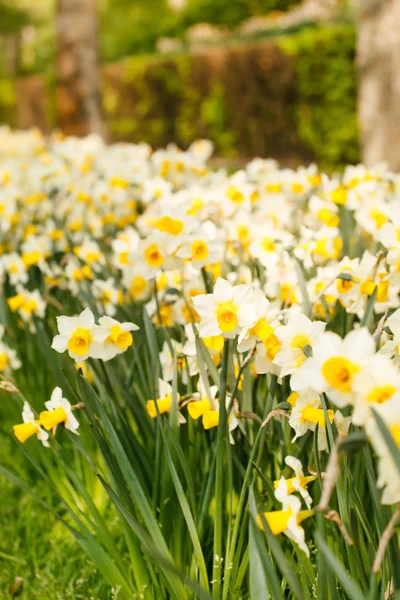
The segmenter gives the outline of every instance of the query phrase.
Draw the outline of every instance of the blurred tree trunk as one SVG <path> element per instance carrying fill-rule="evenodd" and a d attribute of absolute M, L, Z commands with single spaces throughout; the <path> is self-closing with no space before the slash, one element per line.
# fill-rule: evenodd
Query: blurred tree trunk
<path fill-rule="evenodd" d="M 75 135 L 85 135 L 89 133 L 97 133 L 105 137 L 105 125 L 102 117 L 99 72 L 98 33 L 96 7 L 96 0 L 57 0 L 56 11 L 57 57 L 56 109 L 57 113 L 57 123 L 64 133 Z"/>
<path fill-rule="evenodd" d="M 386 162 L 392 170 L 400 171 L 400 0 L 359 0 L 358 53 L 359 91 L 358 107 L 361 135 L 363 161 L 370 166 L 382 161 Z"/>
<path fill-rule="evenodd" d="M 7 75 L 14 77 L 18 71 L 20 51 L 20 46 L 21 36 L 20 31 L 16 33 L 4 36 L 4 64 Z"/>

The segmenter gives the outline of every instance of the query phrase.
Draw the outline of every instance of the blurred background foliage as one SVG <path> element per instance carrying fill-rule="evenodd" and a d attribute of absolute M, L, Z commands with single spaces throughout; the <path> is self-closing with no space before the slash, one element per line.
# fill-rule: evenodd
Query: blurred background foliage
<path fill-rule="evenodd" d="M 248 159 L 254 156 L 273 156 L 289 164 L 314 160 L 330 170 L 360 159 L 356 111 L 355 36 L 354 20 L 342 0 L 343 11 L 328 21 L 305 19 L 285 21 L 278 17 L 302 6 L 299 0 L 153 0 L 98 0 L 100 53 L 102 62 L 102 89 L 104 113 L 111 140 L 145 141 L 156 147 L 174 141 L 185 148 L 195 137 L 206 137 L 215 142 L 218 156 L 233 159 Z M 15 126 L 29 126 L 32 122 L 47 131 L 58 124 L 55 119 L 55 0 L 0 0 L 0 120 Z M 39 74 L 33 82 L 25 76 Z"/>

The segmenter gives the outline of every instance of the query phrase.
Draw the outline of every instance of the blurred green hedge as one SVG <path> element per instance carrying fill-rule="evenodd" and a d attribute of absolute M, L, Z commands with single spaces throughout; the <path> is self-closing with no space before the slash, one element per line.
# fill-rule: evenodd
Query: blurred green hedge
<path fill-rule="evenodd" d="M 163 146 L 173 141 L 184 148 L 199 136 L 214 140 L 217 154 L 224 157 L 248 159 L 255 156 L 270 156 L 287 161 L 306 162 L 314 160 L 328 170 L 359 161 L 359 147 L 356 110 L 355 35 L 354 27 L 346 23 L 334 23 L 318 27 L 309 27 L 289 35 L 280 35 L 263 42 L 208 49 L 200 52 L 175 55 L 133 56 L 104 67 L 103 92 L 105 115 L 112 140 L 146 141 L 154 147 Z M 0 79 L 0 119 L 15 124 L 15 105 L 20 101 L 8 79 Z M 51 97 L 46 106 L 54 106 Z M 46 122 L 52 123 L 49 114 Z"/>
<path fill-rule="evenodd" d="M 144 57 L 130 57 L 106 70 L 104 101 L 109 128 L 114 139 L 145 140 L 154 146 L 164 145 L 172 140 L 184 146 L 197 137 L 208 137 L 216 143 L 218 154 L 228 157 L 277 156 L 294 156 L 306 161 L 315 160 L 325 167 L 333 168 L 360 160 L 356 112 L 355 34 L 354 27 L 346 23 L 336 23 L 319 27 L 309 27 L 294 34 L 278 36 L 269 41 L 257 44 L 214 49 L 192 54 Z"/>

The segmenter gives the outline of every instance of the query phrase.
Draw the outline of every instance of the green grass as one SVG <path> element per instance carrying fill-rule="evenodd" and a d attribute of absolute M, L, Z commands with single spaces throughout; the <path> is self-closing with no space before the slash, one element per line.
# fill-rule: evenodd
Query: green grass
<path fill-rule="evenodd" d="M 105 583 L 101 575 L 67 530 L 47 511 L 30 496 L 2 477 L 0 499 L 1 504 L 0 517 L 0 600 L 16 597 L 20 600 L 108 600 L 117 597 Z M 12 440 L 0 434 L 0 454 L 2 464 L 21 474 L 26 470 L 26 464 Z M 32 488 L 36 493 L 48 501 L 53 501 L 45 484 L 35 483 Z M 14 596 L 9 592 L 17 577 L 24 579 Z"/>

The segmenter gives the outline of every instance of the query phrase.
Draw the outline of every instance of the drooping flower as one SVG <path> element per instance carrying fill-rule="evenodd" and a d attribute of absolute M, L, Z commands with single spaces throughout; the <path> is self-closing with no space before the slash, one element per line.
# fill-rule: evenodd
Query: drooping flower
<path fill-rule="evenodd" d="M 282 503 L 282 510 L 265 512 L 264 517 L 273 534 L 276 535 L 283 533 L 290 539 L 299 545 L 299 546 L 309 558 L 309 550 L 305 540 L 305 534 L 304 530 L 300 525 L 301 522 L 313 515 L 313 511 L 309 509 L 307 510 L 301 510 L 301 501 L 292 494 L 289 494 L 286 479 L 282 477 L 275 490 L 275 496 L 278 501 Z M 259 524 L 262 528 L 262 521 L 259 517 Z"/>
<path fill-rule="evenodd" d="M 63 397 L 61 387 L 56 387 L 53 391 L 50 400 L 45 403 L 47 410 L 40 413 L 40 422 L 46 430 L 52 429 L 63 422 L 66 429 L 78 435 L 79 423 L 72 411 L 72 407 L 69 401 Z"/>
<path fill-rule="evenodd" d="M 20 443 L 23 443 L 35 434 L 45 447 L 49 447 L 49 443 L 48 441 L 49 435 L 41 426 L 41 420 L 35 420 L 34 415 L 28 403 L 24 401 L 22 416 L 23 424 L 18 424 L 13 426 L 13 433 Z"/>

